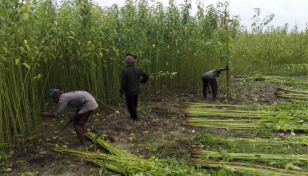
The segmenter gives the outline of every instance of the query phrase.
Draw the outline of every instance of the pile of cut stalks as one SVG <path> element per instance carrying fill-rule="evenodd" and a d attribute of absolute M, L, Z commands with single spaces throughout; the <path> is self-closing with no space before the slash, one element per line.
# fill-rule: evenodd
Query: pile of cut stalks
<path fill-rule="evenodd" d="M 307 113 L 308 115 L 307 105 L 300 103 L 296 103 L 280 105 L 223 105 L 215 104 L 193 103 L 186 103 L 187 107 L 185 111 L 187 118 L 183 120 L 185 125 L 212 128 L 238 129 L 243 130 L 255 128 L 256 129 L 267 127 L 278 131 L 283 129 L 280 122 L 285 122 L 285 127 L 283 130 L 297 131 L 295 130 L 307 131 Z M 205 150 L 198 150 L 193 153 L 190 163 L 196 164 L 200 164 L 202 167 L 219 168 L 223 167 L 243 174 L 262 175 L 308 175 L 308 173 L 303 171 L 303 168 L 296 166 L 295 163 L 302 165 L 308 162 L 308 154 L 297 155 L 275 154 L 265 154 L 261 153 L 256 154 L 250 153 L 230 153 L 219 151 L 220 152 Z M 289 145 L 291 144 L 304 146 L 308 146 L 308 136 L 294 137 L 282 140 L 280 139 L 267 139 L 223 138 L 216 138 L 210 137 L 205 141 L 210 142 L 212 140 L 223 142 L 239 143 L 253 145 Z M 280 160 L 291 161 L 285 167 L 285 169 L 281 169 L 277 168 L 238 162 L 225 162 L 230 160 L 245 161 L 259 161 L 264 162 L 269 161 Z M 292 119 L 289 121 L 299 121 L 298 124 L 294 123 L 294 124 L 287 123 L 287 118 Z M 215 159 L 221 160 L 215 163 Z M 294 112 L 293 117 L 290 114 Z M 304 121 L 306 123 L 299 123 Z"/>
<path fill-rule="evenodd" d="M 253 105 L 246 106 L 242 105 L 221 105 L 215 104 L 193 103 L 186 103 L 187 107 L 185 111 L 184 109 L 185 116 L 190 117 L 183 120 L 184 125 L 190 126 L 194 126 L 212 128 L 237 129 L 255 129 L 264 128 L 271 129 L 277 131 L 285 130 L 290 131 L 301 131 L 306 132 L 308 128 L 307 118 L 308 110 L 301 110 L 303 116 L 298 121 L 292 120 L 288 121 L 284 119 L 290 118 L 292 117 L 287 116 L 289 110 L 282 110 L 276 111 L 278 105 L 259 105 L 261 106 Z M 300 107 L 303 102 L 298 102 L 298 104 Z"/>
<path fill-rule="evenodd" d="M 174 162 L 170 162 L 158 159 L 154 156 L 148 159 L 142 159 L 135 155 L 128 153 L 122 149 L 114 146 L 109 143 L 102 138 L 92 133 L 88 132 L 85 136 L 93 141 L 92 142 L 99 145 L 108 151 L 111 154 L 107 154 L 99 152 L 91 152 L 74 150 L 60 147 L 54 148 L 52 150 L 66 154 L 78 156 L 82 158 L 87 161 L 96 165 L 100 168 L 98 172 L 101 174 L 104 172 L 105 174 L 109 170 L 122 174 L 129 176 L 138 175 L 150 175 L 154 176 L 173 175 L 179 175 L 183 176 L 188 175 L 194 176 L 193 175 L 199 176 L 208 175 L 205 169 L 197 169 L 193 164 L 189 164 L 185 163 L 180 166 Z"/>
<path fill-rule="evenodd" d="M 103 137 L 96 136 L 95 134 L 89 132 L 85 135 L 95 143 L 107 150 L 111 154 L 107 154 L 99 152 L 92 152 L 80 151 L 59 147 L 52 149 L 55 151 L 71 155 L 79 156 L 85 160 L 96 165 L 100 168 L 98 173 L 107 172 L 108 169 L 118 173 L 130 176 L 135 175 L 150 175 L 155 176 L 172 175 L 177 176 L 196 175 L 209 175 L 205 172 L 194 168 L 193 165 L 209 168 L 218 169 L 222 168 L 228 171 L 251 175 L 290 175 L 308 175 L 308 173 L 300 171 L 294 171 L 262 166 L 242 163 L 228 162 L 213 162 L 204 160 L 205 157 L 223 157 L 218 152 L 202 151 L 195 151 L 190 161 L 191 168 L 168 163 L 163 160 L 160 160 L 153 156 L 149 159 L 142 159 L 137 156 L 124 151 L 123 149 L 116 147 L 104 140 Z M 280 156 L 266 155 L 264 154 L 261 156 L 245 154 L 229 154 L 235 159 L 260 159 L 262 156 L 262 159 L 295 159 L 303 161 L 307 161 L 308 160 L 307 156 Z"/>
<path fill-rule="evenodd" d="M 304 102 L 308 103 L 308 91 L 300 90 L 294 90 L 281 88 L 277 88 L 277 90 L 275 92 L 276 96 L 283 98 L 292 99 L 294 103 L 295 102 Z"/>

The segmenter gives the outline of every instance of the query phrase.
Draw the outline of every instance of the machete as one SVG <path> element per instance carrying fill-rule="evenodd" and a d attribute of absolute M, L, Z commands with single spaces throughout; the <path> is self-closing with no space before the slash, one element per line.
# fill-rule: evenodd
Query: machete
<path fill-rule="evenodd" d="M 61 130 L 61 131 L 56 134 L 58 134 L 62 132 L 69 124 L 73 122 L 73 120 L 70 120 Z"/>

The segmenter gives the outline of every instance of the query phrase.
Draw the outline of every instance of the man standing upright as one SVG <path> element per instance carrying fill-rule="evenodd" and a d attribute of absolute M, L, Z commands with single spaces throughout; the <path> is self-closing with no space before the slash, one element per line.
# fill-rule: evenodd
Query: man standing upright
<path fill-rule="evenodd" d="M 135 60 L 138 57 L 132 54 L 128 54 L 127 53 L 126 58 L 127 67 L 122 70 L 122 74 L 120 96 L 122 98 L 124 93 L 126 97 L 127 106 L 130 116 L 134 121 L 138 121 L 139 119 L 137 113 L 138 95 L 140 92 L 141 84 L 147 82 L 149 78 L 149 75 L 144 71 L 140 68 L 134 66 Z M 142 78 L 140 81 L 140 76 L 142 76 Z"/>

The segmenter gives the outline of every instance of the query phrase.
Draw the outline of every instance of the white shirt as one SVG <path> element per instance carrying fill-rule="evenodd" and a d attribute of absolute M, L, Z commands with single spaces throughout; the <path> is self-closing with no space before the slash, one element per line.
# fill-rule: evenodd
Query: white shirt
<path fill-rule="evenodd" d="M 219 73 L 217 71 L 219 70 L 216 69 L 214 70 L 212 70 L 207 72 L 202 75 L 202 78 L 212 78 L 219 77 Z"/>
<path fill-rule="evenodd" d="M 88 111 L 96 109 L 98 106 L 93 96 L 87 92 L 85 91 L 75 91 L 66 93 L 60 95 L 59 100 L 59 106 L 57 110 L 54 115 L 56 119 L 57 118 L 58 118 L 62 116 L 62 115 L 65 111 L 66 107 L 77 108 L 78 112 L 78 114 L 82 114 Z"/>

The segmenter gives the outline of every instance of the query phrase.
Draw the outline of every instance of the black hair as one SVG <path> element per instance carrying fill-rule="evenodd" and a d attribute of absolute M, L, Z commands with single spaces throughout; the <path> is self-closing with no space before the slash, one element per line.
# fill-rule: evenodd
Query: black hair
<path fill-rule="evenodd" d="M 129 53 L 125 56 L 131 56 L 135 58 L 133 59 L 137 59 L 137 56 Z"/>

